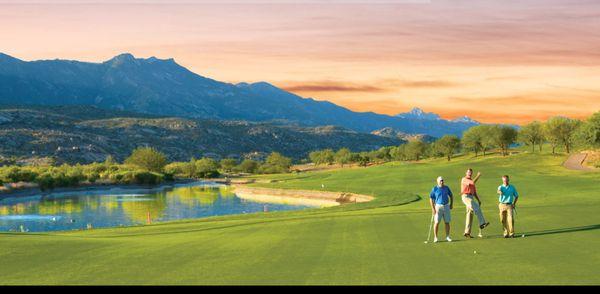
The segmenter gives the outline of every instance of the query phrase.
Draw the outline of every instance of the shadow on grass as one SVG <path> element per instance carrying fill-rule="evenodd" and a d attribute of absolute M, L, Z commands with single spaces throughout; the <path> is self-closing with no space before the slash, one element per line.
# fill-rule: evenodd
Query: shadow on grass
<path fill-rule="evenodd" d="M 600 229 L 600 224 L 594 224 L 596 225 L 591 225 L 575 227 L 555 229 L 544 230 L 527 232 L 518 232 L 515 234 L 517 238 L 521 237 L 522 233 L 526 237 L 542 236 L 547 235 L 578 232 L 583 231 L 587 231 Z M 486 239 L 504 239 L 503 235 L 491 235 L 483 237 Z"/>
<path fill-rule="evenodd" d="M 525 234 L 527 237 L 536 236 L 550 235 L 555 234 L 568 233 L 584 231 L 596 230 L 600 229 L 600 224 L 594 224 L 596 225 L 592 225 L 575 227 L 566 228 L 554 229 L 538 231 L 528 232 L 522 233 Z"/>

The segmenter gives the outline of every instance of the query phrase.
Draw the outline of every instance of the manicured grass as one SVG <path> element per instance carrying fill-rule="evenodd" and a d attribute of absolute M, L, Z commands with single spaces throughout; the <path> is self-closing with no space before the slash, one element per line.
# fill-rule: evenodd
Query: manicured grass
<path fill-rule="evenodd" d="M 508 157 L 473 158 L 468 154 L 448 163 L 444 159 L 412 164 L 393 163 L 370 168 L 268 176 L 281 181 L 263 186 L 285 188 L 318 189 L 345 191 L 375 195 L 377 199 L 370 203 L 323 209 L 224 217 L 159 224 L 149 226 L 76 232 L 40 234 L 0 234 L 0 284 L 501 284 L 599 284 L 600 249 L 600 173 L 585 173 L 566 170 L 560 166 L 565 156 L 521 154 Z M 464 206 L 457 197 L 453 214 L 453 243 L 424 244 L 430 219 L 430 210 L 425 200 L 438 175 L 445 176 L 451 188 L 458 194 L 458 181 L 468 166 L 483 172 L 478 188 L 483 198 L 484 214 L 493 223 L 485 230 L 486 238 L 466 241 L 460 237 L 464 223 Z M 503 174 L 510 174 L 522 196 L 516 222 L 517 234 L 526 234 L 526 238 L 502 239 L 498 217 L 495 191 Z M 414 202 L 418 195 L 425 199 Z"/>

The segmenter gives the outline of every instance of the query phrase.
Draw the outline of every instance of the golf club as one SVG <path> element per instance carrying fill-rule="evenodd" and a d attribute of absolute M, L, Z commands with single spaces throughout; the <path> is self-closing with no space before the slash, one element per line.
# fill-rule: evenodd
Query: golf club
<path fill-rule="evenodd" d="M 432 213 L 430 224 L 429 227 L 429 231 L 427 236 L 427 240 L 424 242 L 425 244 L 429 243 L 432 227 L 433 225 L 434 216 Z"/>

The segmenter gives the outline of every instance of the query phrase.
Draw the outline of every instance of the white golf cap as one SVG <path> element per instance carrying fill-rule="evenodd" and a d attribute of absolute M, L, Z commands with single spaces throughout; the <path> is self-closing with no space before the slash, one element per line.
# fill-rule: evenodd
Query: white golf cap
<path fill-rule="evenodd" d="M 444 180 L 445 179 L 441 176 L 440 175 L 437 179 L 437 182 Z"/>

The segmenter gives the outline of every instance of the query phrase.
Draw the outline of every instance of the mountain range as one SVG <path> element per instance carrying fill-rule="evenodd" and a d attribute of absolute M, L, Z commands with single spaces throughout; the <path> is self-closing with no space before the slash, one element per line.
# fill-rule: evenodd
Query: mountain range
<path fill-rule="evenodd" d="M 137 58 L 130 54 L 122 54 L 101 63 L 95 63 L 65 60 L 53 60 L 25 61 L 0 53 L 0 104 L 59 105 L 86 105 L 100 108 L 193 119 L 228 120 L 240 120 L 254 122 L 267 122 L 310 127 L 332 125 L 363 133 L 368 133 L 385 128 L 390 128 L 406 134 L 425 134 L 436 137 L 446 134 L 460 134 L 466 129 L 479 123 L 468 118 L 451 121 L 442 119 L 435 114 L 416 109 L 408 113 L 393 116 L 367 112 L 355 112 L 330 102 L 301 97 L 265 82 L 232 84 L 218 81 L 196 74 L 176 63 L 173 59 Z"/>

